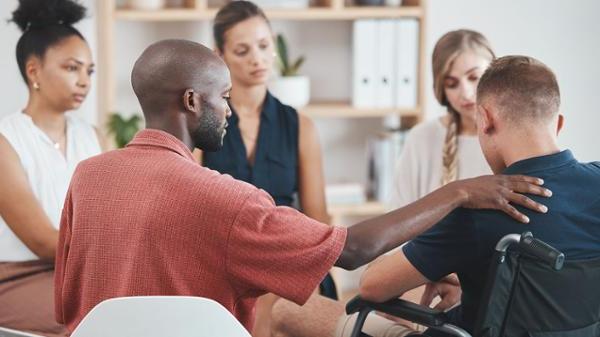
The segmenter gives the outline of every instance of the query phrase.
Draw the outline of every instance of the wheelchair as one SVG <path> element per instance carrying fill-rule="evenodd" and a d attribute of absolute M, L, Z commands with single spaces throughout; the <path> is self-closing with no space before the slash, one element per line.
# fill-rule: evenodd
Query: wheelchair
<path fill-rule="evenodd" d="M 529 231 L 521 234 L 510 234 L 502 238 L 497 244 L 490 268 L 477 319 L 472 335 L 463 329 L 449 323 L 445 312 L 436 310 L 399 299 L 395 299 L 382 303 L 377 303 L 366 301 L 357 296 L 346 305 L 347 314 L 359 313 L 351 337 L 368 337 L 361 330 L 368 314 L 374 310 L 396 316 L 419 324 L 449 336 L 472 337 L 600 337 L 600 259 L 593 259 L 577 261 L 565 261 L 565 255 L 547 244 L 533 237 Z M 410 336 L 428 336 L 416 333 Z"/>

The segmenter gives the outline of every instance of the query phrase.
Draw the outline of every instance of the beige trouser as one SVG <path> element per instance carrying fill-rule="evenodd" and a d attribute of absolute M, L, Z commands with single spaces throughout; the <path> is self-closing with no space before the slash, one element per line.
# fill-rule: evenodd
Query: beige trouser
<path fill-rule="evenodd" d="M 24 262 L 0 262 L 0 327 L 24 331 L 50 337 L 67 336 L 67 329 L 55 321 L 54 309 L 53 264 L 40 261 L 28 261 Z"/>
<path fill-rule="evenodd" d="M 362 330 L 366 334 L 375 337 L 403 337 L 415 331 L 404 326 L 380 316 L 373 312 L 368 315 Z M 336 328 L 335 337 L 349 337 L 351 334 L 359 313 L 351 315 L 343 315 L 338 321 Z"/>

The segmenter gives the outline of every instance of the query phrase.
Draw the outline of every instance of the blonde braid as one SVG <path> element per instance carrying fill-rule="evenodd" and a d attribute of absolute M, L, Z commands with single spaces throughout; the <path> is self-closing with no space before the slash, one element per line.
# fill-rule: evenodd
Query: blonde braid
<path fill-rule="evenodd" d="M 452 109 L 449 109 L 449 122 L 447 126 L 447 131 L 443 148 L 443 163 L 442 186 L 458 179 L 458 145 L 459 123 L 460 115 Z"/>
<path fill-rule="evenodd" d="M 460 116 L 456 110 L 450 104 L 446 96 L 444 82 L 451 69 L 454 60 L 463 52 L 467 50 L 479 50 L 489 55 L 490 60 L 494 60 L 495 56 L 487 39 L 481 34 L 475 31 L 462 29 L 460 30 L 450 31 L 442 36 L 435 45 L 432 57 L 433 83 L 435 97 L 441 105 L 447 107 L 449 115 L 449 122 L 447 126 L 447 132 L 443 149 L 443 163 L 442 186 L 458 179 L 458 136 L 460 133 Z"/>

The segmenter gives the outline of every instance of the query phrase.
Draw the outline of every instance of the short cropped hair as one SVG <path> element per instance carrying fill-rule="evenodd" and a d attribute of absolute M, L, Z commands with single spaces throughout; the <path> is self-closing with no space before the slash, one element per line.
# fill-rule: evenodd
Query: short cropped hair
<path fill-rule="evenodd" d="M 560 105 L 560 95 L 559 88 L 554 72 L 543 63 L 531 57 L 523 56 L 506 56 L 494 60 L 482 76 L 477 89 L 477 100 L 479 104 L 491 98 L 498 109 L 506 120 L 513 122 L 530 121 L 546 121 L 552 118 L 558 113 Z"/>

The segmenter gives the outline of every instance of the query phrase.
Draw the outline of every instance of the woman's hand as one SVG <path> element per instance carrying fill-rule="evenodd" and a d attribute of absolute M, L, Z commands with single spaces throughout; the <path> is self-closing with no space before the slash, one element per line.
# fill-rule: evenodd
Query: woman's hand
<path fill-rule="evenodd" d="M 534 201 L 523 194 L 529 194 L 547 197 L 551 196 L 552 192 L 545 188 L 541 187 L 544 183 L 542 179 L 520 175 L 489 175 L 475 178 L 456 181 L 450 184 L 449 187 L 455 188 L 457 193 L 460 193 L 463 197 L 462 207 L 477 209 L 495 209 L 503 211 L 520 222 L 529 223 L 529 218 L 525 215 L 517 210 L 512 204 L 520 205 L 541 213 L 547 213 L 547 207 Z"/>

